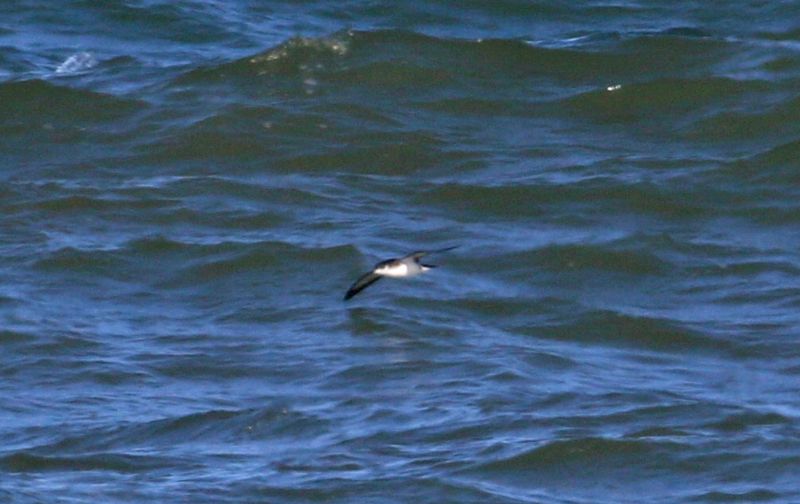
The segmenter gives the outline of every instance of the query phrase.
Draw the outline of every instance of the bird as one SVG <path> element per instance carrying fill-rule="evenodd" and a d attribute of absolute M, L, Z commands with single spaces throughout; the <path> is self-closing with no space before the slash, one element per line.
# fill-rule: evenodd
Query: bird
<path fill-rule="evenodd" d="M 434 254 L 448 251 L 457 248 L 457 245 L 440 249 L 427 251 L 417 251 L 400 258 L 394 258 L 385 260 L 377 263 L 372 270 L 360 276 L 350 287 L 345 294 L 343 300 L 346 301 L 350 299 L 372 284 L 384 277 L 397 278 L 406 278 L 416 276 L 436 267 L 435 265 L 422 263 L 421 259 L 430 254 Z"/>

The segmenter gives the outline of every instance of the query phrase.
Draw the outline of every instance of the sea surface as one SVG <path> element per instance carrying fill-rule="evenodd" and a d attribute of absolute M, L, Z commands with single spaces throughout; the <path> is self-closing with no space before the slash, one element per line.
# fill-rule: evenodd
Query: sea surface
<path fill-rule="evenodd" d="M 0 5 L 0 503 L 659 503 L 800 503 L 800 2 L 561 0 L 304 1 L 4 0 Z M 458 245 L 456 249 L 425 258 L 439 267 L 415 279 L 380 281 L 346 303 L 341 297 L 353 281 L 381 259 Z"/>

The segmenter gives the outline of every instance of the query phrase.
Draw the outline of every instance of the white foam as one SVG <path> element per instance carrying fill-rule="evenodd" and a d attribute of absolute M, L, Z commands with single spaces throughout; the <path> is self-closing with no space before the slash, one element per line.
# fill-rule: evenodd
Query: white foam
<path fill-rule="evenodd" d="M 56 68 L 56 74 L 64 74 L 75 73 L 89 69 L 97 65 L 97 61 L 91 53 L 87 52 L 79 52 L 69 57 Z"/>

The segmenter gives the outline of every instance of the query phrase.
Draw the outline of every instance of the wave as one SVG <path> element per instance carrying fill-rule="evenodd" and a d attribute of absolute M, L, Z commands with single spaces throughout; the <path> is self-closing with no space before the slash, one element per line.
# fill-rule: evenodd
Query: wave
<path fill-rule="evenodd" d="M 255 273 L 275 275 L 296 274 L 301 265 L 313 264 L 318 268 L 333 268 L 353 254 L 356 249 L 349 245 L 312 246 L 284 241 L 267 241 L 259 239 L 236 241 L 227 241 L 222 237 L 176 239 L 160 235 L 153 235 L 113 244 L 105 243 L 87 243 L 80 246 L 65 246 L 40 255 L 33 264 L 36 269 L 54 274 L 77 275 L 89 282 L 102 282 L 122 281 L 126 283 L 153 282 L 160 287 L 172 289 L 186 287 L 203 290 L 208 284 L 221 281 L 236 282 Z M 124 286 L 115 284 L 114 290 Z"/>
<path fill-rule="evenodd" d="M 303 65 L 317 63 L 328 58 L 346 56 L 350 51 L 350 46 L 355 32 L 342 32 L 331 36 L 321 37 L 293 37 L 275 47 L 264 52 L 245 59 L 248 63 L 255 66 L 257 74 L 261 74 L 270 70 L 274 71 L 283 68 L 302 69 Z"/>
<path fill-rule="evenodd" d="M 50 213 L 62 216 L 68 213 L 89 214 L 99 212 L 99 213 L 112 211 L 116 212 L 125 211 L 138 212 L 144 210 L 167 208 L 174 206 L 177 201 L 158 197 L 140 198 L 124 198 L 106 194 L 101 197 L 99 193 L 94 195 L 84 194 L 75 194 L 63 196 L 51 195 L 49 197 L 30 202 L 25 206 L 35 208 Z"/>
<path fill-rule="evenodd" d="M 661 122 L 665 121 L 667 116 L 679 117 L 685 121 L 691 116 L 699 117 L 703 114 L 723 108 L 726 104 L 747 94 L 769 89 L 770 85 L 764 81 L 746 81 L 723 77 L 709 77 L 694 79 L 669 77 L 643 82 L 625 83 L 605 89 L 592 90 L 560 100 L 552 104 L 558 109 L 557 114 L 562 114 L 562 108 L 567 108 L 573 115 L 604 123 L 632 122 L 657 120 Z"/>
<path fill-rule="evenodd" d="M 249 79 L 257 77 L 290 77 L 310 74 L 310 72 L 318 73 L 349 53 L 352 36 L 351 32 L 342 32 L 322 37 L 293 37 L 274 47 L 262 52 L 233 61 L 220 64 L 203 66 L 190 70 L 175 79 L 174 84 L 181 86 L 203 83 L 224 82 L 230 79 Z"/>
<path fill-rule="evenodd" d="M 16 124 L 16 128 L 41 127 L 41 121 L 54 121 L 59 124 L 90 123 L 101 123 L 126 118 L 138 111 L 143 110 L 146 106 L 143 102 L 136 100 L 93 91 L 72 88 L 39 79 L 0 83 L 0 120 L 3 124 L 3 130 L 8 131 Z"/>
<path fill-rule="evenodd" d="M 681 480 L 695 478 L 704 483 L 680 489 L 683 500 L 706 502 L 723 502 L 780 498 L 792 494 L 791 477 L 781 477 L 787 473 L 787 467 L 797 463 L 797 457 L 767 457 L 769 469 L 755 466 L 761 462 L 746 462 L 741 453 L 725 445 L 717 448 L 707 446 L 695 451 L 691 444 L 662 440 L 636 440 L 594 437 L 546 442 L 535 448 L 489 462 L 476 464 L 460 474 L 476 485 L 486 484 L 509 493 L 519 493 L 529 489 L 561 495 L 569 495 L 581 502 L 617 502 L 626 500 L 630 494 L 630 486 L 616 486 L 621 481 L 652 488 L 650 481 L 663 481 L 664 473 Z M 744 470 L 764 473 L 789 484 L 774 483 L 766 486 L 746 483 L 740 476 Z M 786 488 L 783 493 L 777 493 L 768 487 Z M 674 500 L 677 494 L 668 492 L 666 500 Z M 601 497 L 597 487 L 603 488 Z"/>
<path fill-rule="evenodd" d="M 672 270 L 671 265 L 653 253 L 645 250 L 616 250 L 613 243 L 601 245 L 550 245 L 536 252 L 535 257 L 538 267 L 558 272 L 583 269 L 589 269 L 595 271 L 614 271 L 627 274 L 642 275 L 662 275 Z"/>
<path fill-rule="evenodd" d="M 207 444 L 246 441 L 269 440 L 276 441 L 282 438 L 295 439 L 299 437 L 323 435 L 329 422 L 316 416 L 292 410 L 287 406 L 279 404 L 255 409 L 227 410 L 211 410 L 149 421 L 133 422 L 110 428 L 94 428 L 89 431 L 68 435 L 51 443 L 26 450 L 27 454 L 43 458 L 43 453 L 55 457 L 80 457 L 98 453 L 127 453 L 149 447 L 158 448 L 161 453 L 170 453 L 161 448 L 202 441 Z"/>
<path fill-rule="evenodd" d="M 780 501 L 784 495 L 770 490 L 766 488 L 759 488 L 751 490 L 744 490 L 740 492 L 724 491 L 716 491 L 700 492 L 690 500 L 697 502 L 710 503 L 718 502 L 720 503 L 743 502 L 763 502 Z"/>
<path fill-rule="evenodd" d="M 2 329 L 0 332 L 0 347 L 5 346 L 10 346 L 23 343 L 30 343 L 36 340 L 36 336 L 30 333 L 6 329 Z"/>
<path fill-rule="evenodd" d="M 0 466 L 6 471 L 14 473 L 24 472 L 61 471 L 109 471 L 122 473 L 151 471 L 174 466 L 174 460 L 165 457 L 112 453 L 97 453 L 89 455 L 73 456 L 56 456 L 40 455 L 22 452 L 0 457 Z"/>
<path fill-rule="evenodd" d="M 702 198 L 689 197 L 686 192 L 676 192 L 655 182 L 626 182 L 604 177 L 588 177 L 575 183 L 533 183 L 510 185 L 483 185 L 449 182 L 430 185 L 419 192 L 418 201 L 464 212 L 479 212 L 482 218 L 500 218 L 518 220 L 547 216 L 551 205 L 581 204 L 588 201 L 598 204 L 602 203 L 621 212 L 630 211 L 641 214 L 655 214 L 667 219 L 685 219 L 705 215 L 712 204 Z M 708 198 L 708 190 L 703 190 L 704 196 Z"/>
<path fill-rule="evenodd" d="M 800 265 L 787 259 L 760 260 L 756 259 L 745 259 L 731 259 L 719 260 L 714 264 L 687 268 L 691 273 L 692 277 L 722 278 L 725 277 L 756 278 L 760 275 L 774 273 L 779 273 L 796 276 L 800 276 Z M 702 253 L 705 247 L 697 247 L 697 253 Z M 749 296 L 754 294 L 751 290 L 746 294 L 742 294 L 742 296 Z M 708 248 L 713 251 L 713 247 Z"/>
<path fill-rule="evenodd" d="M 264 141 L 267 131 L 273 123 L 278 122 L 273 111 L 269 109 L 250 109 L 239 107 L 234 107 L 196 121 L 186 121 L 170 127 L 172 133 L 151 144 L 145 145 L 139 149 L 142 160 L 149 163 L 173 163 L 177 160 L 221 163 L 234 161 L 237 165 L 250 161 L 261 161 L 275 156 L 276 152 L 272 142 Z"/>
<path fill-rule="evenodd" d="M 547 442 L 533 449 L 502 459 L 480 464 L 468 471 L 473 473 L 498 474 L 523 478 L 533 472 L 548 474 L 554 471 L 561 472 L 567 470 L 571 473 L 576 474 L 588 470 L 590 474 L 602 469 L 615 471 L 619 466 L 628 466 L 632 468 L 661 460 L 664 465 L 668 458 L 679 453 L 683 444 L 665 441 L 612 439 L 593 437 L 579 439 L 563 440 Z"/>
<path fill-rule="evenodd" d="M 114 276 L 114 273 L 120 271 L 124 263 L 114 253 L 107 250 L 83 250 L 73 247 L 63 247 L 47 254 L 35 262 L 35 268 L 49 272 L 59 272 L 79 273 L 83 275 L 98 275 L 103 278 Z"/>
<path fill-rule="evenodd" d="M 296 155 L 280 160 L 276 163 L 281 168 L 292 172 L 305 173 L 328 172 L 332 170 L 353 173 L 378 173 L 385 176 L 408 175 L 445 164 L 456 164 L 468 156 L 461 153 L 444 153 L 426 144 L 431 142 L 403 142 L 403 135 L 399 135 L 382 145 L 362 146 L 322 153 Z"/>
<path fill-rule="evenodd" d="M 724 110 L 700 121 L 692 128 L 691 138 L 704 141 L 712 140 L 717 141 L 752 142 L 754 139 L 763 141 L 764 136 L 779 138 L 784 138 L 788 135 L 796 138 L 800 133 L 800 128 L 797 124 L 800 120 L 800 98 L 795 97 L 790 99 L 783 100 L 763 109 L 754 112 L 750 110 L 742 111 L 736 111 Z M 752 91 L 766 91 L 759 88 Z"/>
<path fill-rule="evenodd" d="M 436 148 L 442 144 L 434 135 L 418 132 L 398 131 L 396 124 L 378 110 L 360 108 L 354 105 L 317 104 L 312 110 L 297 109 L 289 111 L 271 107 L 236 106 L 221 108 L 198 120 L 171 126 L 172 133 L 154 144 L 142 148 L 140 155 L 143 161 L 150 163 L 173 163 L 177 160 L 225 165 L 236 171 L 247 169 L 259 173 L 263 172 L 265 159 L 271 169 L 280 171 L 317 173 L 353 168 L 366 167 L 373 171 L 390 170 L 397 166 L 431 165 L 440 152 Z M 364 131 L 365 118 L 374 124 L 375 129 Z M 255 185 L 241 184 L 242 188 Z"/>
<path fill-rule="evenodd" d="M 752 428 L 774 425 L 782 425 L 791 426 L 794 420 L 778 413 L 772 412 L 744 411 L 729 415 L 722 419 L 707 425 L 705 427 L 729 433 L 738 432 L 742 432 Z"/>
<path fill-rule="evenodd" d="M 472 316 L 476 316 L 501 319 L 505 322 L 517 320 L 524 321 L 529 320 L 532 315 L 540 314 L 544 315 L 551 309 L 557 309 L 561 305 L 566 303 L 560 299 L 552 298 L 543 299 L 539 298 L 526 298 L 521 295 L 513 295 L 505 298 L 491 297 L 486 297 L 482 291 L 477 291 L 475 294 L 460 292 L 460 296 L 441 304 L 448 305 L 454 310 L 462 310 Z M 513 276 L 517 278 L 519 270 L 515 270 Z M 507 285 L 502 287 L 508 289 Z"/>
<path fill-rule="evenodd" d="M 782 226 L 798 222 L 800 214 L 796 200 L 788 196 L 789 189 L 800 184 L 800 176 L 797 171 L 795 161 L 800 153 L 800 140 L 795 139 L 767 147 L 761 147 L 759 152 L 722 164 L 720 169 L 709 175 L 710 182 L 720 186 L 726 186 L 731 188 L 730 204 L 727 212 L 732 215 L 762 224 Z M 774 128 L 785 129 L 776 124 L 768 128 L 755 128 L 755 131 L 774 131 Z M 760 144 L 765 142 L 762 137 L 755 140 Z"/>
<path fill-rule="evenodd" d="M 176 80 L 176 84 L 238 80 L 251 80 L 248 86 L 255 90 L 253 79 L 291 79 L 295 86 L 273 88 L 269 93 L 289 93 L 293 96 L 313 94 L 328 85 L 399 89 L 411 86 L 417 90 L 470 83 L 484 85 L 506 78 L 511 86 L 525 78 L 556 79 L 575 83 L 600 85 L 620 81 L 634 81 L 643 74 L 653 75 L 658 69 L 651 53 L 655 52 L 674 65 L 701 67 L 714 56 L 707 55 L 710 43 L 724 47 L 724 42 L 702 37 L 689 37 L 673 33 L 659 35 L 638 34 L 626 43 L 636 47 L 607 47 L 603 50 L 589 50 L 576 46 L 534 43 L 520 39 L 475 39 L 447 38 L 401 30 L 347 30 L 320 37 L 295 37 L 263 52 L 231 62 L 200 67 L 186 73 Z M 673 48 L 675 40 L 687 40 L 682 49 Z M 679 93 L 681 82 L 676 82 L 674 90 Z"/>
<path fill-rule="evenodd" d="M 709 335 L 672 320 L 642 316 L 632 316 L 609 310 L 593 310 L 576 317 L 570 323 L 538 329 L 535 334 L 562 340 L 588 342 L 588 341 L 618 346 L 622 344 L 631 346 L 671 352 L 691 352 L 702 351 L 712 353 L 734 351 L 734 342 Z"/>
<path fill-rule="evenodd" d="M 155 237 L 135 240 L 128 245 L 138 259 L 158 257 L 160 262 L 170 259 L 175 261 L 176 265 L 172 274 L 162 276 L 161 280 L 165 286 L 173 287 L 186 286 L 200 286 L 217 281 L 221 278 L 233 279 L 256 272 L 270 271 L 272 275 L 284 270 L 285 256 L 294 258 L 288 267 L 297 264 L 315 264 L 319 267 L 331 261 L 340 261 L 354 250 L 351 246 L 307 247 L 279 241 L 235 242 L 223 242 L 210 244 L 179 242 L 162 237 Z"/>
<path fill-rule="evenodd" d="M 529 117 L 542 108 L 535 106 L 529 102 L 518 99 L 510 99 L 504 100 L 473 97 L 459 97 L 455 98 L 445 98 L 422 103 L 418 105 L 422 109 L 454 115 L 462 115 L 496 117 L 500 116 L 513 117 Z"/>
<path fill-rule="evenodd" d="M 139 184 L 134 183 L 129 186 L 114 187 L 114 193 L 126 198 L 147 200 L 162 201 L 166 204 L 203 196 L 234 199 L 239 203 L 246 202 L 270 207 L 274 206 L 276 210 L 283 209 L 285 205 L 305 204 L 310 205 L 322 204 L 333 200 L 330 196 L 325 195 L 323 191 L 311 184 L 294 183 L 294 181 L 263 182 L 218 175 L 200 175 L 196 176 L 180 176 L 152 182 L 145 181 Z M 194 211 L 192 207 L 183 204 L 179 209 Z M 220 208 L 214 214 L 225 214 L 225 208 Z M 258 209 L 252 212 L 258 214 Z"/>
<path fill-rule="evenodd" d="M 800 152 L 800 139 L 793 140 L 770 147 L 749 157 L 731 163 L 724 173 L 732 175 L 740 179 L 758 183 L 763 186 L 768 185 L 782 187 L 787 184 L 796 185 L 800 182 L 800 175 L 797 171 L 795 162 Z"/>

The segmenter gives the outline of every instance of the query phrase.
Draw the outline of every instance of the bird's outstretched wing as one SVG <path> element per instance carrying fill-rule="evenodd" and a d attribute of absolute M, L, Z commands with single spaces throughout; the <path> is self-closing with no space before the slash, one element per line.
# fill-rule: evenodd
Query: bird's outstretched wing
<path fill-rule="evenodd" d="M 360 277 L 353 283 L 344 296 L 344 301 L 348 300 L 353 297 L 367 287 L 371 285 L 383 277 L 372 272 L 368 272 Z"/>
<path fill-rule="evenodd" d="M 416 260 L 421 258 L 427 255 L 432 254 L 440 253 L 452 250 L 458 247 L 458 245 L 454 245 L 456 246 L 452 246 L 440 249 L 433 250 L 427 251 L 417 251 L 412 253 L 407 256 Z"/>

